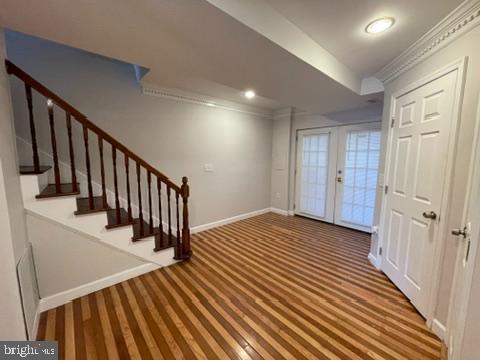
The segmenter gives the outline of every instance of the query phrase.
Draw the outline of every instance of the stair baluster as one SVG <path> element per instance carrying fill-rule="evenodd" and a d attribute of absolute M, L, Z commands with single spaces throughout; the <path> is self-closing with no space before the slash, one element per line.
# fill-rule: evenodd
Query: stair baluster
<path fill-rule="evenodd" d="M 124 158 L 126 174 L 126 181 L 127 201 L 127 208 L 128 218 L 128 222 L 131 222 L 132 220 L 131 198 L 130 187 L 130 182 L 129 163 L 129 159 L 127 155 L 125 154 Z"/>
<path fill-rule="evenodd" d="M 167 204 L 168 224 L 168 245 L 171 246 L 172 244 L 172 238 L 171 219 L 171 190 L 170 186 L 167 186 Z"/>
<path fill-rule="evenodd" d="M 117 164 L 116 147 L 112 145 L 112 159 L 113 163 L 114 183 L 115 203 L 116 216 L 116 220 L 118 224 L 121 223 L 121 216 L 120 207 L 119 196 L 118 185 L 117 168 Z"/>
<path fill-rule="evenodd" d="M 137 161 L 136 166 L 137 182 L 137 186 L 139 213 L 139 217 L 140 225 L 139 223 L 140 229 L 140 236 L 144 236 L 144 227 L 143 212 L 142 205 L 141 184 L 140 164 Z"/>
<path fill-rule="evenodd" d="M 150 171 L 147 171 L 148 192 L 148 196 L 149 214 L 149 233 L 152 234 L 154 226 L 153 225 L 152 205 L 151 186 L 151 175 Z"/>
<path fill-rule="evenodd" d="M 105 175 L 104 157 L 103 146 L 103 141 L 99 135 L 98 138 L 99 155 L 100 159 L 101 177 L 102 198 L 102 204 L 104 209 L 107 208 L 107 198 L 106 194 Z"/>
<path fill-rule="evenodd" d="M 159 233 L 155 238 L 155 246 L 154 251 L 158 251 L 162 249 L 164 245 L 163 234 L 162 210 L 161 193 L 161 182 L 159 178 L 157 176 L 157 182 L 158 204 L 159 224 L 158 229 L 159 227 Z"/>
<path fill-rule="evenodd" d="M 33 158 L 34 172 L 39 174 L 40 170 L 40 166 L 36 136 L 36 132 L 33 112 L 32 91 L 31 87 L 27 84 L 25 84 L 25 88 L 27 104 L 29 120 L 32 145 Z"/>
<path fill-rule="evenodd" d="M 54 178 L 55 182 L 56 192 L 61 193 L 62 191 L 61 185 L 59 165 L 57 149 L 56 137 L 54 120 L 53 101 L 50 99 L 48 99 L 47 102 L 48 113 L 50 129 L 50 136 L 51 140 L 52 152 L 54 163 Z"/>
<path fill-rule="evenodd" d="M 66 112 L 66 122 L 68 138 L 69 148 L 70 165 L 71 171 L 72 191 L 76 193 L 79 189 L 78 188 L 76 176 L 75 162 L 74 151 L 72 135 L 72 128 L 71 117 L 70 113 Z"/>
<path fill-rule="evenodd" d="M 90 159 L 89 148 L 88 129 L 86 125 L 84 123 L 83 128 L 83 134 L 85 150 L 85 160 L 87 172 L 87 181 L 88 193 L 89 209 L 92 210 L 94 209 L 94 203 L 93 194 L 92 181 L 91 170 Z"/>

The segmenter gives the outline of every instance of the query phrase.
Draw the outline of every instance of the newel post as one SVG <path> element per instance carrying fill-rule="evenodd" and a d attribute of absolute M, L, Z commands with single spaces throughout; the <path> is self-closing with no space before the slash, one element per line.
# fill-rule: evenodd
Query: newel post
<path fill-rule="evenodd" d="M 188 204 L 188 200 L 190 193 L 188 182 L 188 177 L 182 177 L 181 195 L 183 200 L 183 216 L 182 239 L 182 254 L 184 259 L 190 258 L 192 253 L 190 245 L 190 238 L 189 219 Z"/>

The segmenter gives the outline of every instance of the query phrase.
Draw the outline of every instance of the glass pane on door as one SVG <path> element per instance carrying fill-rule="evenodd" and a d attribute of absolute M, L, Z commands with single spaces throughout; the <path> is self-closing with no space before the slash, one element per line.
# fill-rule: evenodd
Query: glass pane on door
<path fill-rule="evenodd" d="M 301 183 L 300 206 L 300 211 L 319 217 L 325 217 L 326 213 L 327 185 L 329 154 L 329 133 L 323 134 L 315 134 L 303 136 L 302 158 L 301 169 Z"/>
<path fill-rule="evenodd" d="M 381 134 L 380 130 L 354 130 L 347 133 L 344 171 L 343 196 L 342 203 L 341 220 L 347 222 L 366 227 L 371 227 L 373 223 L 380 151 L 380 144 Z"/>

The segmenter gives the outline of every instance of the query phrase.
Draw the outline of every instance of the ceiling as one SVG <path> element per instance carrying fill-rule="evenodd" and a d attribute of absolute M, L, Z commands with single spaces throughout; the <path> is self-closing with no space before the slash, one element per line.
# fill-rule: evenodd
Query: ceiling
<path fill-rule="evenodd" d="M 381 1 L 339 0 L 333 1 L 279 0 L 138 0 L 67 1 L 59 0 L 0 0 L 0 26 L 141 66 L 150 69 L 143 79 L 146 83 L 196 92 L 210 96 L 271 109 L 292 106 L 312 112 L 326 113 L 366 106 L 369 99 L 378 98 L 378 94 L 361 95 L 362 79 L 376 71 L 418 38 L 458 4 L 459 0 L 396 1 Z M 397 26 L 384 36 L 366 37 L 363 33 L 363 26 L 374 16 L 388 13 L 399 18 Z M 253 88 L 260 97 L 248 102 L 241 94 L 246 88 Z"/>
<path fill-rule="evenodd" d="M 359 0 L 264 0 L 272 7 L 279 12 L 320 45 L 359 75 L 366 77 L 373 75 L 434 26 L 456 7 L 461 4 L 463 0 Z M 395 26 L 386 33 L 378 35 L 371 35 L 364 32 L 366 24 L 375 19 L 384 16 L 395 16 Z"/>

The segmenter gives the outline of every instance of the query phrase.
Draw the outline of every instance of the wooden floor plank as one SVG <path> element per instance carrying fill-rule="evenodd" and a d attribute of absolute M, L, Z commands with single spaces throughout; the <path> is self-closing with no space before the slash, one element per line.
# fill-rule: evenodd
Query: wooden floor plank
<path fill-rule="evenodd" d="M 193 258 L 189 261 L 152 272 L 77 299 L 65 305 L 41 314 L 37 339 L 56 339 L 59 343 L 62 359 L 263 359 L 416 359 L 440 359 L 445 352 L 440 341 L 427 327 L 424 320 L 391 282 L 367 260 L 371 238 L 365 233 L 299 217 L 286 217 L 270 213 L 192 235 Z"/>

